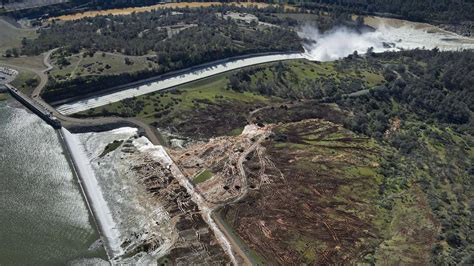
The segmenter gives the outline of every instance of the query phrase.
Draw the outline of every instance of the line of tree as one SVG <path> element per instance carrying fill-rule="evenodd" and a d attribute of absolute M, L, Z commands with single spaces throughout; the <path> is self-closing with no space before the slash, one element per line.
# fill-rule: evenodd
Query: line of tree
<path fill-rule="evenodd" d="M 339 1 L 329 0 L 305 1 L 292 0 L 288 3 L 293 3 L 305 8 L 314 9 L 328 9 L 326 10 L 342 9 L 351 12 L 374 14 L 376 13 L 383 14 L 383 13 L 395 15 L 408 20 L 431 22 L 458 23 L 465 21 L 472 21 L 474 12 L 474 2 L 467 0 L 454 1 L 448 0 L 362 0 L 337 0 Z"/>
<path fill-rule="evenodd" d="M 430 258 L 433 265 L 471 265 L 473 261 L 474 240 L 472 236 L 473 186 L 472 148 L 474 129 L 474 89 L 474 51 L 442 52 L 435 49 L 370 54 L 367 58 L 353 56 L 337 62 L 334 67 L 338 72 L 365 70 L 369 67 L 385 76 L 385 80 L 382 84 L 356 96 L 349 96 L 355 89 L 351 81 L 336 83 L 335 79 L 318 77 L 317 82 L 306 81 L 293 74 L 291 69 L 283 64 L 269 67 L 261 67 L 239 72 L 230 77 L 229 88 L 240 91 L 251 91 L 295 101 L 299 99 L 316 99 L 316 101 L 306 101 L 317 107 L 319 102 L 335 103 L 349 114 L 343 120 L 344 126 L 360 134 L 373 137 L 384 147 L 395 150 L 393 155 L 388 156 L 378 169 L 384 181 L 380 187 L 380 195 L 385 195 L 385 191 L 397 191 L 397 195 L 401 195 L 413 186 L 420 187 L 426 197 L 433 215 L 440 227 L 439 234 L 431 250 Z M 386 199 L 381 203 L 389 209 L 394 200 Z M 262 78 L 262 73 L 274 73 L 273 78 L 268 76 Z M 305 112 L 299 111 L 300 119 L 304 119 Z M 370 89 L 363 86 L 359 89 Z"/>
<path fill-rule="evenodd" d="M 133 73 L 125 73 L 120 75 L 79 77 L 75 79 L 62 82 L 51 79 L 46 88 L 43 96 L 46 100 L 53 101 L 93 91 L 97 91 L 118 85 L 161 74 L 224 58 L 253 53 L 272 52 L 302 51 L 301 41 L 296 32 L 288 28 L 282 27 L 258 27 L 246 24 L 238 23 L 233 20 L 222 18 L 215 13 L 224 12 L 230 7 L 218 7 L 214 8 L 191 9 L 167 10 L 160 10 L 123 16 L 111 16 L 88 18 L 54 25 L 50 28 L 42 30 L 38 38 L 34 40 L 24 40 L 22 52 L 26 54 L 38 54 L 53 48 L 62 47 L 67 53 L 76 53 L 83 49 L 117 52 L 129 55 L 145 55 L 151 53 L 157 55 L 148 59 L 155 60 L 158 66 L 152 70 Z M 198 26 L 190 27 L 169 38 L 164 31 L 156 30 L 166 26 L 175 25 L 179 23 L 193 24 Z"/>

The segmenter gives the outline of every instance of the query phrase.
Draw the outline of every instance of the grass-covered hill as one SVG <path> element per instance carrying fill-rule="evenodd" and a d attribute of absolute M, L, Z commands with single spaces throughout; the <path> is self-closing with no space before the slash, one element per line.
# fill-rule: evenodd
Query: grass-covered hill
<path fill-rule="evenodd" d="M 205 140 L 211 137 L 238 135 L 247 123 L 276 124 L 271 137 L 263 144 L 269 158 L 288 182 L 277 181 L 252 191 L 245 199 L 224 209 L 220 214 L 238 236 L 262 259 L 270 263 L 288 263 L 288 257 L 303 263 L 353 263 L 357 262 L 398 264 L 472 264 L 474 241 L 472 233 L 473 163 L 472 111 L 474 107 L 472 85 L 474 55 L 473 51 L 449 52 L 415 50 L 395 53 L 371 54 L 364 58 L 352 56 L 336 62 L 318 63 L 295 61 L 253 67 L 185 85 L 173 91 L 149 94 L 85 112 L 78 116 L 110 115 L 135 116 L 170 132 L 193 139 Z M 249 154 L 248 170 L 259 173 Z M 258 231 L 262 223 L 269 231 Z"/>

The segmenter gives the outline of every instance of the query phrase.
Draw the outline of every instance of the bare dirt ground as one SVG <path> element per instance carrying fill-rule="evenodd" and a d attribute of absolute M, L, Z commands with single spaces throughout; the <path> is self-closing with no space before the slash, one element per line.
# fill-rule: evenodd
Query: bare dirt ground
<path fill-rule="evenodd" d="M 104 10 L 96 11 L 86 11 L 86 12 L 60 16 L 51 18 L 48 20 L 52 20 L 56 19 L 66 21 L 75 20 L 80 19 L 86 17 L 92 17 L 102 15 L 127 15 L 133 13 L 145 12 L 158 9 L 173 8 L 187 8 L 185 7 L 193 8 L 215 6 L 219 6 L 225 4 L 233 4 L 241 6 L 256 6 L 259 8 L 265 8 L 271 5 L 265 3 L 243 2 L 232 2 L 228 3 L 216 2 L 181 2 L 179 3 L 166 3 L 149 6 L 141 7 L 135 7 L 115 9 Z M 288 9 L 292 9 L 294 7 L 288 6 L 284 7 Z"/>
<path fill-rule="evenodd" d="M 200 142 L 193 144 L 186 149 L 171 151 L 172 158 L 180 167 L 183 173 L 191 179 L 204 170 L 212 171 L 213 175 L 208 181 L 197 184 L 197 190 L 208 202 L 216 206 L 236 200 L 246 195 L 248 187 L 247 180 L 247 174 L 244 168 L 244 163 L 248 155 L 255 152 L 259 154 L 263 154 L 261 143 L 268 137 L 271 131 L 272 125 L 260 127 L 254 124 L 246 126 L 241 135 L 234 137 L 222 137 L 214 138 L 206 143 Z M 261 157 L 260 162 L 264 169 L 269 163 L 267 158 Z"/>
<path fill-rule="evenodd" d="M 371 226 L 371 219 L 376 213 L 366 200 L 373 191 L 368 185 L 375 183 L 375 175 L 372 170 L 378 166 L 376 159 L 372 157 L 377 151 L 366 139 L 359 138 L 341 127 L 328 121 L 312 119 L 294 123 L 262 126 L 248 125 L 240 136 L 215 138 L 207 142 L 195 143 L 182 150 L 171 151 L 173 159 L 187 177 L 191 178 L 204 170 L 209 170 L 214 174 L 211 178 L 196 185 L 197 190 L 212 206 L 225 206 L 220 214 L 250 249 L 254 250 L 270 264 L 282 264 L 305 263 L 328 264 L 340 262 L 348 263 L 356 261 L 376 242 L 377 231 Z"/>

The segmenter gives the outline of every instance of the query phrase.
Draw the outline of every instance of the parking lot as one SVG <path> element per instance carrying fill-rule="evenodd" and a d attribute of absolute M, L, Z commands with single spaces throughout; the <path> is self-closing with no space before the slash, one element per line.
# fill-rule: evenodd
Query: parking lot
<path fill-rule="evenodd" d="M 4 67 L 0 67 L 0 84 L 5 84 L 9 83 L 18 75 L 18 71 L 16 71 L 16 70 Z"/>

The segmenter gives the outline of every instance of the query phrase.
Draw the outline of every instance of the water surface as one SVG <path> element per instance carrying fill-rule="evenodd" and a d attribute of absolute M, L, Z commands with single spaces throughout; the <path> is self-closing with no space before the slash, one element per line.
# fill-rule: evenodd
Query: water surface
<path fill-rule="evenodd" d="M 63 265 L 74 261 L 80 263 L 82 258 L 105 257 L 104 249 L 89 250 L 89 248 L 99 237 L 75 178 L 64 154 L 57 134 L 54 129 L 45 123 L 35 115 L 30 113 L 25 110 L 8 106 L 6 101 L 0 101 L 0 265 Z"/>

